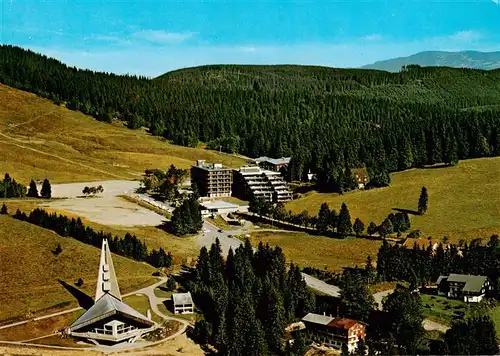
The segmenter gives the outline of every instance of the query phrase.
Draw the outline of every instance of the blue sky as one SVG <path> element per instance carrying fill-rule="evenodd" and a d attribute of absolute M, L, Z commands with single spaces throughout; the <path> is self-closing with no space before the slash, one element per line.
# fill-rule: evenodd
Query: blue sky
<path fill-rule="evenodd" d="M 283 63 L 354 67 L 393 57 L 409 55 L 424 50 L 476 50 L 489 51 L 500 50 L 500 0 L 382 1 L 324 1 L 246 0 L 220 1 L 150 1 L 113 0 L 69 1 L 0 0 L 0 42 L 32 49 L 59 59 L 71 65 L 97 70 L 155 76 L 170 70 L 197 65 L 220 63 L 275 64 Z"/>

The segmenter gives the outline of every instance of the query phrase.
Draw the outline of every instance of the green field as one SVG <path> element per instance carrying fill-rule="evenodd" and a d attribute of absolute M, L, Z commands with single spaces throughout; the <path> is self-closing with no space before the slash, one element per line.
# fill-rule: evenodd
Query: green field
<path fill-rule="evenodd" d="M 327 202 L 330 207 L 339 211 L 342 203 L 346 202 L 353 220 L 358 217 L 367 225 L 372 221 L 379 225 L 389 213 L 394 212 L 393 208 L 416 210 L 421 187 L 426 186 L 429 194 L 428 213 L 422 216 L 410 215 L 412 229 L 420 229 L 424 235 L 440 238 L 446 235 L 453 241 L 478 237 L 487 238 L 493 234 L 500 232 L 500 157 L 461 161 L 457 166 L 451 167 L 420 169 L 415 169 L 391 174 L 392 182 L 389 187 L 347 193 L 343 195 L 312 192 L 307 193 L 302 197 L 287 204 L 287 208 L 297 213 L 305 209 L 311 214 L 316 215 L 322 202 Z"/>
<path fill-rule="evenodd" d="M 151 310 L 151 316 L 152 320 L 156 322 L 161 324 L 164 320 L 158 315 L 152 311 L 150 305 L 149 300 L 147 296 L 143 294 L 137 294 L 129 296 L 123 298 L 123 302 L 127 304 L 145 316 L 147 316 L 148 310 Z"/>
<path fill-rule="evenodd" d="M 143 130 L 130 130 L 118 122 L 112 125 L 100 122 L 79 112 L 72 111 L 31 94 L 2 85 L 0 85 L 0 172 L 8 172 L 20 182 L 28 183 L 30 179 L 42 179 L 46 177 L 54 183 L 114 179 L 138 179 L 147 167 L 165 169 L 171 164 L 187 169 L 197 158 L 230 166 L 239 166 L 244 164 L 245 160 L 233 156 L 199 148 L 191 148 L 172 145 L 160 138 L 151 136 Z"/>
<path fill-rule="evenodd" d="M 495 324 L 496 328 L 497 337 L 500 339 L 500 306 L 497 306 L 491 310 L 490 315 L 492 319 Z"/>
<path fill-rule="evenodd" d="M 268 232 L 255 232 L 251 234 L 250 240 L 253 246 L 257 246 L 259 242 L 268 243 L 272 246 L 278 246 L 282 248 L 287 260 L 301 266 L 308 266 L 323 269 L 325 267 L 330 270 L 341 270 L 342 267 L 355 266 L 364 266 L 367 256 L 370 255 L 375 260 L 381 242 L 364 239 L 348 238 L 350 239 L 337 239 L 320 236 L 315 236 L 304 233 Z"/>
<path fill-rule="evenodd" d="M 53 311 L 77 306 L 77 300 L 58 280 L 73 286 L 77 278 L 83 278 L 84 284 L 80 289 L 90 296 L 94 297 L 100 253 L 99 249 L 79 242 L 74 239 L 62 237 L 48 230 L 5 216 L 0 216 L 0 260 L 2 266 L 0 276 L 0 320 L 8 319 L 17 317 L 24 318 L 31 312 L 37 314 L 47 314 Z M 151 274 L 156 270 L 148 264 L 137 262 L 114 254 L 113 260 L 122 293 L 127 293 L 153 283 L 156 279 Z M 56 256 L 51 252 L 60 243 L 63 250 L 61 254 Z"/>
<path fill-rule="evenodd" d="M 453 318 L 461 318 L 466 315 L 469 309 L 469 305 L 463 301 L 451 299 L 444 297 L 435 295 L 421 294 L 424 317 L 428 318 L 433 321 L 449 326 L 450 326 Z"/>
<path fill-rule="evenodd" d="M 97 231 L 102 231 L 111 233 L 115 236 L 123 237 L 127 232 L 135 235 L 146 242 L 148 249 L 158 249 L 162 246 L 167 252 L 171 252 L 173 256 L 174 264 L 179 265 L 185 263 L 189 264 L 198 256 L 200 247 L 196 244 L 194 237 L 180 237 L 170 234 L 162 229 L 151 226 L 139 226 L 135 227 L 117 226 L 108 226 L 93 222 L 80 217 L 84 224 L 91 227 Z M 39 203 L 45 201 L 41 199 L 26 199 L 0 199 L 0 206 L 5 203 L 10 214 L 14 214 L 18 208 L 22 211 L 28 213 L 37 208 Z M 43 208 L 48 212 L 55 212 L 66 216 L 70 218 L 79 216 L 67 212 L 49 208 Z"/>

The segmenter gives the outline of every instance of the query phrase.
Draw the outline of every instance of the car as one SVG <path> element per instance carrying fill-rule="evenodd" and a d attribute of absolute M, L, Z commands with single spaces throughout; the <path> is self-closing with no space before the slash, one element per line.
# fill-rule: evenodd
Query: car
<path fill-rule="evenodd" d="M 221 229 L 219 229 L 218 232 L 221 233 L 224 231 Z"/>

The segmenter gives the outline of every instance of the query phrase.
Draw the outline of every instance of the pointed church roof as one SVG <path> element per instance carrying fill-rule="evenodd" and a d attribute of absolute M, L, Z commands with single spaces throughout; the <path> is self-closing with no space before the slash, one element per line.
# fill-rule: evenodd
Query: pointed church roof
<path fill-rule="evenodd" d="M 107 240 L 103 238 L 100 260 L 98 279 L 96 289 L 95 304 L 82 315 L 70 326 L 70 330 L 74 331 L 98 321 L 117 314 L 148 326 L 155 325 L 152 321 L 126 304 L 122 302 L 119 288 Z"/>
<path fill-rule="evenodd" d="M 111 295 L 117 299 L 121 301 L 121 296 L 112 260 L 111 253 L 107 239 L 103 239 L 101 252 L 99 269 L 98 276 L 95 299 L 96 302 L 104 295 L 107 293 Z"/>
<path fill-rule="evenodd" d="M 89 309 L 82 315 L 70 326 L 70 330 L 74 331 L 98 321 L 117 314 L 151 327 L 154 323 L 145 316 L 135 310 L 126 304 L 115 298 L 109 294 L 105 294 Z"/>

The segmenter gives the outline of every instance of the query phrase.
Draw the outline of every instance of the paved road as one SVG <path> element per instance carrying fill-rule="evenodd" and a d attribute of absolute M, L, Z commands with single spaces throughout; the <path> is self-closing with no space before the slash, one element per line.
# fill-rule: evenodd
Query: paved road
<path fill-rule="evenodd" d="M 230 248 L 235 249 L 242 245 L 242 241 L 233 237 L 228 237 L 231 235 L 244 235 L 250 233 L 250 228 L 231 230 L 223 230 L 204 220 L 203 229 L 197 238 L 197 243 L 201 246 L 210 247 L 217 237 L 221 244 L 222 253 L 227 256 Z M 331 285 L 309 275 L 302 273 L 308 286 L 321 292 L 338 298 L 340 289 L 338 286 Z"/>
<path fill-rule="evenodd" d="M 243 242 L 231 236 L 232 235 L 244 235 L 250 233 L 251 230 L 249 225 L 247 225 L 243 228 L 232 230 L 223 230 L 212 224 L 204 220 L 203 229 L 197 238 L 197 243 L 201 246 L 210 247 L 217 237 L 219 238 L 221 244 L 222 254 L 227 255 L 230 248 L 237 249 Z M 335 297 L 339 297 L 340 287 L 326 283 L 314 277 L 304 273 L 302 274 L 308 286 L 325 294 Z M 382 299 L 394 290 L 389 290 L 383 292 L 375 293 L 374 297 L 381 310 L 382 303 Z M 268 229 L 262 229 L 260 230 L 253 230 L 256 231 L 263 231 Z"/>
<path fill-rule="evenodd" d="M 325 282 L 304 273 L 302 273 L 302 277 L 303 276 L 306 283 L 309 287 L 334 297 L 339 297 L 340 295 L 340 288 L 337 286 L 325 283 Z"/>
<path fill-rule="evenodd" d="M 166 320 L 174 320 L 182 324 L 182 327 L 175 333 L 164 339 L 157 342 L 138 342 L 134 344 L 122 343 L 112 346 L 104 346 L 100 345 L 93 347 L 85 348 L 85 350 L 93 350 L 105 353 L 129 350 L 151 346 L 173 339 L 184 333 L 189 325 L 188 321 L 183 319 L 169 316 L 164 314 L 159 310 L 158 305 L 169 298 L 158 298 L 154 293 L 154 289 L 167 281 L 167 278 L 163 277 L 156 283 L 147 287 L 122 295 L 122 297 L 138 294 L 143 294 L 148 297 L 151 309 L 162 318 Z M 45 336 L 38 338 L 22 341 L 0 341 L 0 344 L 23 345 L 27 345 L 36 347 L 60 349 L 73 350 L 82 350 L 82 348 L 50 346 L 28 343 L 32 341 L 51 335 L 45 335 Z M 46 315 L 38 318 L 10 324 L 2 326 L 0 329 L 12 327 L 24 324 L 36 320 L 40 320 L 57 316 L 73 312 L 82 309 L 81 307 L 71 309 Z"/>

